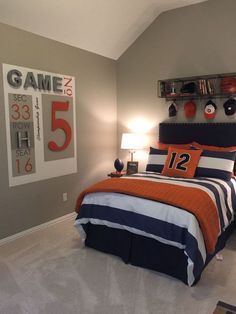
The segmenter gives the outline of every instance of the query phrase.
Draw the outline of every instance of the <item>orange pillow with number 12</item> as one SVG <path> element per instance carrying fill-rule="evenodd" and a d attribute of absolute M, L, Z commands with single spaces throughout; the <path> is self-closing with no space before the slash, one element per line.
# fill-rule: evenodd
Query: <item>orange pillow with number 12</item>
<path fill-rule="evenodd" d="M 164 167 L 162 171 L 162 174 L 166 176 L 180 177 L 189 178 L 193 178 L 195 173 L 196 168 L 198 164 L 202 150 L 196 150 L 180 149 L 172 147 L 169 147 L 167 156 Z"/>

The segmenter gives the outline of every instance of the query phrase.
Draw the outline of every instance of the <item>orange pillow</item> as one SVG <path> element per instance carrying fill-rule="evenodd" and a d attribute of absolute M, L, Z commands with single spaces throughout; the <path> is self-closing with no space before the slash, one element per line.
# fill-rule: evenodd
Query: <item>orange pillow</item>
<path fill-rule="evenodd" d="M 162 171 L 162 174 L 166 176 L 180 177 L 189 178 L 193 178 L 195 173 L 196 168 L 198 164 L 202 150 L 198 149 L 196 150 L 180 149 L 173 147 L 169 147 L 167 156 L 164 167 Z"/>
<path fill-rule="evenodd" d="M 191 148 L 192 143 L 191 145 L 191 143 L 187 144 L 168 144 L 159 142 L 158 144 L 158 148 L 161 149 L 168 149 L 169 147 L 173 147 L 183 149 L 187 149 Z"/>
<path fill-rule="evenodd" d="M 192 142 L 191 145 L 193 147 L 204 150 L 213 151 L 220 151 L 229 152 L 236 151 L 236 146 L 225 147 L 213 146 L 200 144 L 196 142 Z"/>

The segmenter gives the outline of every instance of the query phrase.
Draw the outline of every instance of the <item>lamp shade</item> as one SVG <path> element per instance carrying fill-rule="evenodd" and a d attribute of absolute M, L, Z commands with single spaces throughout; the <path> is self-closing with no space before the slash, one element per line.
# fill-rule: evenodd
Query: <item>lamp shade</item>
<path fill-rule="evenodd" d="M 137 133 L 123 133 L 122 136 L 121 145 L 121 149 L 127 149 L 132 150 L 143 149 L 144 145 L 144 139 L 142 135 Z"/>

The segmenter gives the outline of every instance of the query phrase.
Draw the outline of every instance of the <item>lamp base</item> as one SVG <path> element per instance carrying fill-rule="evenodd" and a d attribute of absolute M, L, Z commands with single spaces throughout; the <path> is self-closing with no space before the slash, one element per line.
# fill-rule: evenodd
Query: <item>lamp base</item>
<path fill-rule="evenodd" d="M 131 158 L 132 163 L 133 161 L 133 156 L 135 152 L 134 150 L 130 150 Z"/>

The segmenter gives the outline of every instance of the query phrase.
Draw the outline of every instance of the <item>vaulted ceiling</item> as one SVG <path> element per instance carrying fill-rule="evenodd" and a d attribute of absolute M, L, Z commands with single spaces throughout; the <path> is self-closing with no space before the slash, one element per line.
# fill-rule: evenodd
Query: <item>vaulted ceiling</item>
<path fill-rule="evenodd" d="M 32 0 L 0 0 L 0 22 L 8 24 L 30 32 L 80 48 L 114 59 L 118 58 L 153 21 L 162 12 L 172 9 L 205 1 L 207 0 L 42 0 L 38 1 Z"/>

